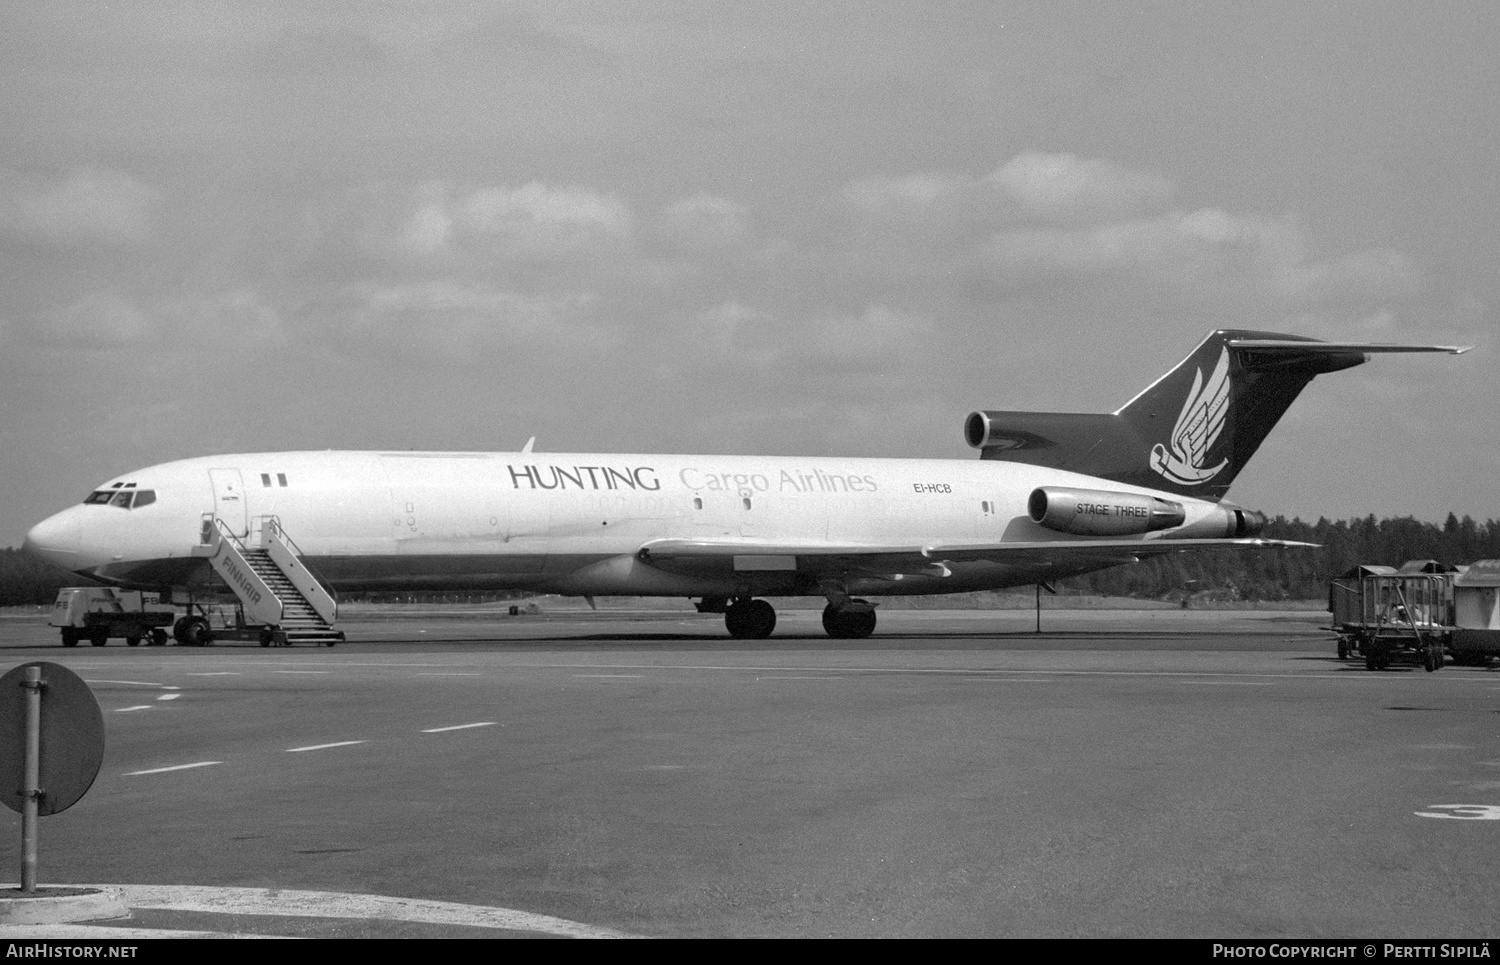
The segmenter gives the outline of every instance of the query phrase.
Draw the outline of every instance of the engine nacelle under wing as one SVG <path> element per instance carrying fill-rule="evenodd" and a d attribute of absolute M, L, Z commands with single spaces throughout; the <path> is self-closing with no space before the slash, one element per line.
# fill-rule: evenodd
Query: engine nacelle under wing
<path fill-rule="evenodd" d="M 1031 493 L 1028 504 L 1031 519 L 1038 524 L 1063 533 L 1099 536 L 1141 534 L 1183 525 L 1187 514 L 1181 503 L 1152 496 L 1125 492 L 1054 487 L 1039 487 Z"/>

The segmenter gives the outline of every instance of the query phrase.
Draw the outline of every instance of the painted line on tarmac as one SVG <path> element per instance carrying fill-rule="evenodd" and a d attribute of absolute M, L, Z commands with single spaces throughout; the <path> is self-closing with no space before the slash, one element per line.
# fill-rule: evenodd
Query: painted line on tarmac
<path fill-rule="evenodd" d="M 181 689 L 180 687 L 156 682 L 148 682 L 121 680 L 99 679 L 91 679 L 85 678 L 85 682 L 92 684 L 110 684 L 136 686 L 153 687 L 168 690 L 177 690 Z"/>
<path fill-rule="evenodd" d="M 160 696 L 155 700 L 160 701 L 169 701 L 177 699 L 182 695 L 179 693 L 169 693 Z"/>
<path fill-rule="evenodd" d="M 482 675 L 478 672 L 442 672 L 424 671 L 415 675 L 420 676 L 475 676 Z"/>
<path fill-rule="evenodd" d="M 572 675 L 576 678 L 603 679 L 639 679 L 644 675 L 640 674 L 588 674 L 576 673 Z"/>
<path fill-rule="evenodd" d="M 426 729 L 421 733 L 439 733 L 491 726 L 495 726 L 496 722 L 477 722 L 473 723 Z"/>
<path fill-rule="evenodd" d="M 287 749 L 286 752 L 293 753 L 312 751 L 363 744 L 365 740 L 354 740 L 350 741 L 336 742 L 317 745 L 312 745 Z"/>
<path fill-rule="evenodd" d="M 380 920 L 525 931 L 579 938 L 622 938 L 637 937 L 622 932 L 550 916 L 498 907 L 352 893 L 224 887 L 131 885 L 90 885 L 120 889 L 124 903 L 133 910 L 159 910 L 244 915 Z"/>
<path fill-rule="evenodd" d="M 148 704 L 146 705 L 136 705 L 122 708 L 118 708 L 113 712 L 128 712 L 151 709 L 153 705 Z"/>
<path fill-rule="evenodd" d="M 757 681 L 770 680 L 842 680 L 842 677 L 833 675 L 771 675 L 767 676 L 759 676 L 755 678 Z"/>
<path fill-rule="evenodd" d="M 194 672 L 186 674 L 189 676 L 212 676 L 235 675 L 241 675 L 241 672 L 235 671 L 218 671 L 216 672 Z"/>
<path fill-rule="evenodd" d="M 1004 675 L 1033 676 L 1080 676 L 1191 678 L 1221 677 L 1284 680 L 1343 680 L 1373 682 L 1400 680 L 1400 675 L 1344 672 L 1336 673 L 1292 673 L 1201 671 L 1080 670 L 1074 669 L 1035 669 L 921 668 L 833 666 L 819 669 L 831 674 L 850 674 L 876 676 L 914 675 L 968 677 L 996 677 Z M 764 672 L 804 672 L 813 668 L 791 666 L 660 664 L 637 665 L 525 664 L 519 663 L 511 666 L 525 669 L 548 670 L 614 669 L 621 670 L 635 669 L 657 671 L 724 671 L 744 673 Z M 1439 674 L 1427 679 L 1457 683 L 1490 683 L 1479 677 Z M 577 672 L 573 676 L 586 676 Z"/>
<path fill-rule="evenodd" d="M 199 768 L 221 764 L 221 761 L 205 761 L 199 762 L 145 770 L 126 772 L 125 776 L 133 776 L 148 775 L 178 771 Z"/>
<path fill-rule="evenodd" d="M 283 674 L 321 674 L 325 675 L 331 673 L 331 671 L 317 670 L 274 670 L 270 673 Z"/>

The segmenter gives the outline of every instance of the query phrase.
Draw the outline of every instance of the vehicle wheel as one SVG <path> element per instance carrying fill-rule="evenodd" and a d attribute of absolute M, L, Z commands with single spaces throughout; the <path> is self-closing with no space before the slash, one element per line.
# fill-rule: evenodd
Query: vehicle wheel
<path fill-rule="evenodd" d="M 141 639 L 139 636 L 129 636 L 124 639 L 128 647 L 136 647 L 140 645 Z"/>
<path fill-rule="evenodd" d="M 161 646 L 165 645 L 169 637 L 167 632 L 161 628 L 156 628 L 151 631 L 149 646 Z"/>
<path fill-rule="evenodd" d="M 274 631 L 268 627 L 261 630 L 259 636 L 260 646 L 264 648 L 270 647 L 274 641 Z"/>
<path fill-rule="evenodd" d="M 1346 639 L 1340 638 L 1337 645 L 1337 655 L 1338 659 L 1343 660 L 1347 659 L 1349 655 L 1349 646 Z"/>
<path fill-rule="evenodd" d="M 107 628 L 98 628 L 93 630 L 89 637 L 91 645 L 95 647 L 102 647 L 106 645 L 109 636 Z"/>
<path fill-rule="evenodd" d="M 72 628 L 63 628 L 61 631 L 61 641 L 63 646 L 68 647 L 75 647 L 79 641 L 78 631 Z"/>
<path fill-rule="evenodd" d="M 853 606 L 836 607 L 831 604 L 825 607 L 822 617 L 823 626 L 829 637 L 836 639 L 863 639 L 871 635 L 877 623 L 875 610 L 866 601 L 856 600 Z"/>
<path fill-rule="evenodd" d="M 185 646 L 207 646 L 212 640 L 212 634 L 207 620 L 201 617 L 192 617 L 184 619 L 180 641 Z"/>
<path fill-rule="evenodd" d="M 776 615 L 772 605 L 763 600 L 750 599 L 732 602 L 725 612 L 725 623 L 732 637 L 739 639 L 764 639 L 769 637 L 774 629 L 776 621 Z"/>
<path fill-rule="evenodd" d="M 1381 669 L 1379 659 L 1376 654 L 1370 653 L 1365 654 L 1365 661 L 1366 669 L 1370 671 L 1375 671 Z"/>

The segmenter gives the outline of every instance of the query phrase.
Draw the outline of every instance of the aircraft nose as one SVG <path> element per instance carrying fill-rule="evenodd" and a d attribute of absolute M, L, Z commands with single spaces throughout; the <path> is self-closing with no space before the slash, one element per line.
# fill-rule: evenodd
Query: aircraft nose
<path fill-rule="evenodd" d="M 80 550 L 80 527 L 76 514 L 70 509 L 52 516 L 31 528 L 23 541 L 22 550 L 38 558 L 70 570 L 76 569 Z"/>

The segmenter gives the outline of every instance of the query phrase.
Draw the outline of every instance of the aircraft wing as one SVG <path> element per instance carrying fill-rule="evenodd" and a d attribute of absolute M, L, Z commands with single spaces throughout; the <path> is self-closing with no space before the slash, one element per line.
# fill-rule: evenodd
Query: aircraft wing
<path fill-rule="evenodd" d="M 1462 354 L 1470 350 L 1473 346 L 1456 346 L 1380 343 L 1332 342 L 1271 339 L 1233 338 L 1226 341 L 1231 348 L 1252 350 L 1262 352 L 1278 352 L 1296 354 L 1349 354 L 1427 352 L 1442 352 L 1452 354 Z"/>
<path fill-rule="evenodd" d="M 860 575 L 883 577 L 902 575 L 947 576 L 949 563 L 984 562 L 1033 566 L 1050 563 L 1071 567 L 1081 564 L 1114 565 L 1185 551 L 1266 548 L 1310 548 L 1318 544 L 1253 538 L 1185 539 L 1154 539 L 1144 540 L 1066 540 L 993 543 L 893 544 L 801 544 L 751 540 L 660 539 L 644 544 L 636 554 L 643 563 L 681 574 L 721 575 L 725 572 L 795 571 L 812 575 Z"/>

